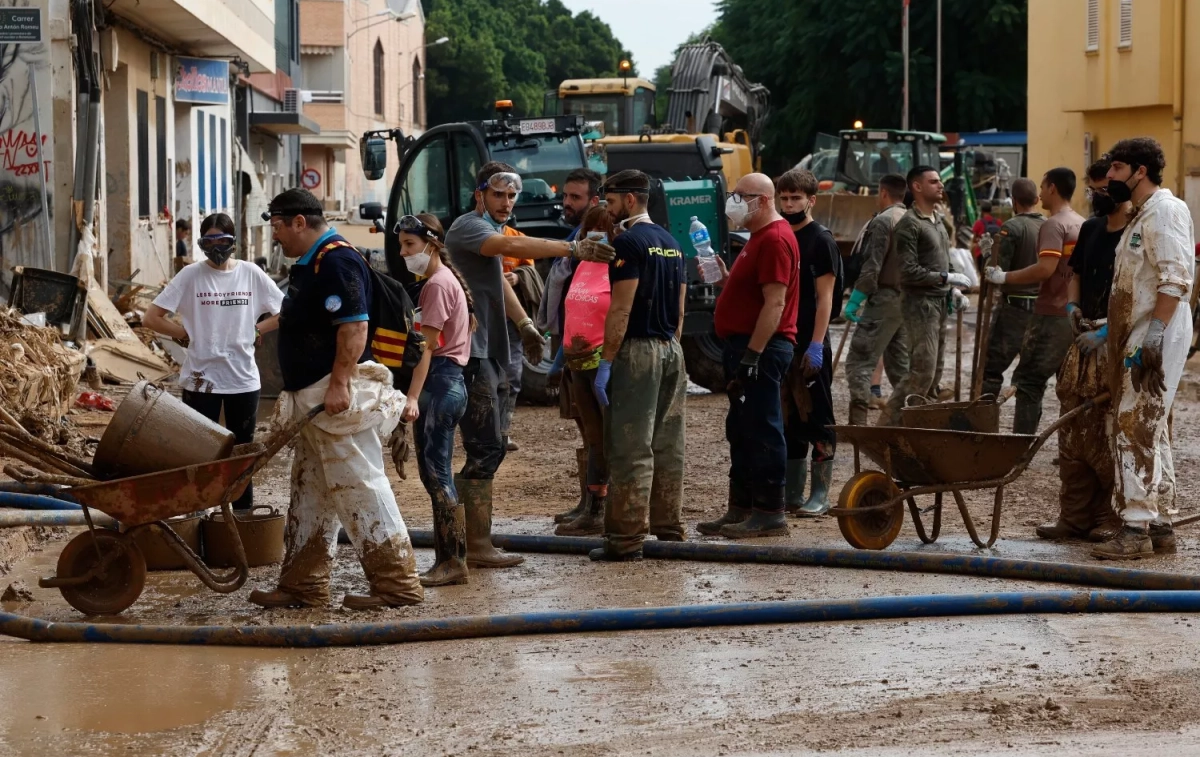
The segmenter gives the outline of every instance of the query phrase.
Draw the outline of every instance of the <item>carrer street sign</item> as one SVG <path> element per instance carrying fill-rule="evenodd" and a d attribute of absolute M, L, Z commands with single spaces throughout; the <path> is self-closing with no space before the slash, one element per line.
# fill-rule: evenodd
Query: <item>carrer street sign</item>
<path fill-rule="evenodd" d="M 23 7 L 19 8 L 0 8 L 0 43 L 6 44 L 15 43 L 37 43 L 42 41 L 42 20 L 40 8 Z"/>

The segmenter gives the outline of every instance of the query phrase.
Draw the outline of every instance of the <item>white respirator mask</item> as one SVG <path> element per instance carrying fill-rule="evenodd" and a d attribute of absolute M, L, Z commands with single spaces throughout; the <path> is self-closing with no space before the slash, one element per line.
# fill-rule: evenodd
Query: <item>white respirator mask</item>
<path fill-rule="evenodd" d="M 403 258 L 406 268 L 415 275 L 420 276 L 424 275 L 428 267 L 432 257 L 428 251 L 428 243 L 421 252 Z"/>

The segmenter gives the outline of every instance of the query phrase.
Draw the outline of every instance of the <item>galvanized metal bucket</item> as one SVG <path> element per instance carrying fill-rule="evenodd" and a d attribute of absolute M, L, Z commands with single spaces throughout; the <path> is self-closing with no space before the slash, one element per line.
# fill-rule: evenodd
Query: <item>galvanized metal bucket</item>
<path fill-rule="evenodd" d="M 283 513 L 266 506 L 257 506 L 249 512 L 234 511 L 234 518 L 246 555 L 249 568 L 282 562 L 284 554 L 284 541 L 285 519 Z M 236 565 L 236 548 L 221 512 L 214 512 L 204 519 L 202 529 L 205 547 L 205 562 L 212 567 L 232 567 Z"/>

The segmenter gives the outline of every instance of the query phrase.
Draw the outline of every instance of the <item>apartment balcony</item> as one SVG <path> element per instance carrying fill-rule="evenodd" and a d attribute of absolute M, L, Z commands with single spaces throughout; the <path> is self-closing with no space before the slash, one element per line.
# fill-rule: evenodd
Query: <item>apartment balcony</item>
<path fill-rule="evenodd" d="M 302 145 L 321 145 L 338 149 L 357 149 L 360 135 L 350 130 L 347 123 L 347 107 L 343 100 L 343 93 L 331 91 L 314 91 L 310 93 L 311 100 L 305 104 L 305 113 L 320 126 L 320 134 L 302 136 Z"/>
<path fill-rule="evenodd" d="M 274 72 L 276 59 L 274 3 L 270 0 L 114 0 L 105 8 L 147 32 L 192 54 L 210 57 L 238 57 L 248 62 L 252 72 Z"/>

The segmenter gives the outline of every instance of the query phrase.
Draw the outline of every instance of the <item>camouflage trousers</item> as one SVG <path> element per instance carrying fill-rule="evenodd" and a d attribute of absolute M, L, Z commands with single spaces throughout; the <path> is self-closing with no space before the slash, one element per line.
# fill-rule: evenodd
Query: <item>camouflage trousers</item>
<path fill-rule="evenodd" d="M 936 391 L 943 371 L 945 346 L 945 329 L 948 313 L 945 294 L 940 292 L 933 295 L 905 293 L 902 299 L 902 315 L 908 337 L 910 366 L 909 372 L 894 389 L 877 425 L 899 425 L 901 421 L 901 411 L 910 395 L 927 397 Z"/>
<path fill-rule="evenodd" d="M 882 288 L 869 296 L 851 339 L 846 365 L 846 374 L 850 392 L 849 425 L 866 425 L 871 396 L 871 378 L 881 356 L 890 383 L 895 388 L 908 373 L 910 365 L 906 330 L 902 312 L 902 295 L 898 290 Z"/>
<path fill-rule="evenodd" d="M 681 520 L 685 450 L 685 410 L 687 379 L 681 345 L 675 340 L 627 339 L 613 361 L 605 439 L 610 475 L 609 502 L 605 517 L 605 537 L 609 548 L 618 553 L 637 551 L 647 534 L 683 539 L 684 528 Z"/>
<path fill-rule="evenodd" d="M 1113 507 L 1116 468 L 1108 429 L 1110 409 L 1106 404 L 1083 412 L 1058 431 L 1060 490 L 1058 521 L 1079 533 L 1086 533 L 1097 527 L 1106 527 L 1110 532 L 1120 528 L 1121 519 Z M 1107 389 L 1107 350 L 1101 349 L 1085 357 L 1073 343 L 1069 348 L 1058 375 L 1056 390 L 1060 403 L 1060 414 L 1066 414 Z"/>
<path fill-rule="evenodd" d="M 1049 379 L 1057 374 L 1070 347 L 1075 340 L 1068 317 L 1033 314 L 1031 318 L 1020 350 L 1020 361 L 1013 375 L 1013 384 L 1016 389 L 1016 406 L 1014 415 L 1013 434 L 1036 434 L 1041 419 L 1043 397 Z"/>
<path fill-rule="evenodd" d="M 1007 298 L 1002 297 L 997 306 L 989 338 L 982 385 L 982 394 L 998 396 L 1003 386 L 1004 373 L 1019 355 L 1026 331 L 1033 311 L 1011 304 Z"/>

